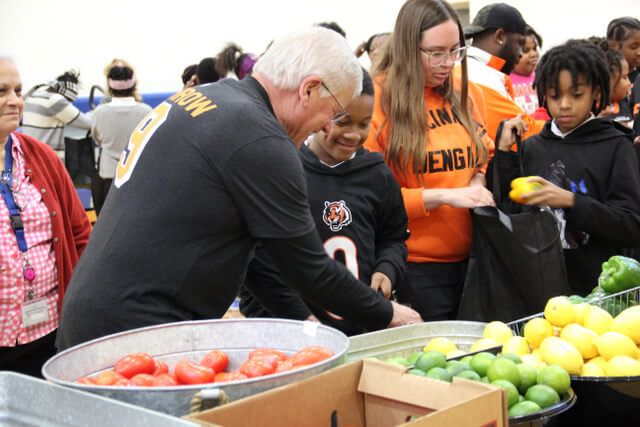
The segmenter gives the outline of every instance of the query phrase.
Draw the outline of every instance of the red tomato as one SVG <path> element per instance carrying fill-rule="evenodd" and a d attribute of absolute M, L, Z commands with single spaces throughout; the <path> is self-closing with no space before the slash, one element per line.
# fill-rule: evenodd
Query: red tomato
<path fill-rule="evenodd" d="M 212 368 L 203 366 L 189 360 L 181 360 L 176 365 L 174 369 L 175 376 L 180 383 L 185 384 L 200 384 L 213 382 L 215 378 L 215 373 Z"/>
<path fill-rule="evenodd" d="M 124 377 L 122 377 L 122 378 L 116 381 L 112 386 L 117 386 L 128 387 L 137 386 L 137 385 L 131 382 L 132 381 Z"/>
<path fill-rule="evenodd" d="M 129 381 L 136 386 L 151 387 L 158 385 L 156 377 L 150 374 L 146 374 L 137 374 L 130 379 Z"/>
<path fill-rule="evenodd" d="M 280 351 L 274 349 L 262 348 L 261 348 L 251 351 L 248 358 L 251 359 L 257 356 L 261 356 L 266 354 L 269 355 L 276 355 L 280 361 L 286 360 L 288 357 L 286 354 Z"/>
<path fill-rule="evenodd" d="M 178 380 L 176 378 L 173 374 L 165 373 L 161 374 L 160 374 L 156 377 L 157 385 L 158 386 L 178 386 L 179 384 Z"/>
<path fill-rule="evenodd" d="M 168 373 L 169 369 L 167 364 L 162 361 L 156 360 L 154 361 L 155 365 L 155 369 L 152 373 L 153 376 L 159 376 L 157 375 Z"/>
<path fill-rule="evenodd" d="M 279 362 L 275 372 L 277 373 L 284 372 L 292 370 L 296 368 L 297 367 L 293 365 L 293 361 L 290 359 L 286 359 L 288 360 L 281 361 Z"/>
<path fill-rule="evenodd" d="M 265 353 L 265 354 L 260 355 L 256 355 L 250 358 L 249 360 L 260 360 L 269 365 L 275 370 L 280 362 L 281 362 L 281 360 L 278 355 Z"/>
<path fill-rule="evenodd" d="M 118 380 L 125 379 L 122 375 L 112 370 L 108 370 L 110 371 L 105 371 L 100 373 L 96 378 L 96 385 L 114 385 Z"/>
<path fill-rule="evenodd" d="M 75 383 L 79 384 L 90 385 L 96 385 L 96 381 L 95 379 L 90 377 L 84 376 L 75 381 Z"/>
<path fill-rule="evenodd" d="M 221 372 L 217 374 L 216 373 L 215 382 L 227 382 L 243 380 L 248 378 L 247 376 L 242 373 L 238 371 L 233 371 L 231 372 Z"/>
<path fill-rule="evenodd" d="M 250 378 L 268 375 L 275 372 L 275 367 L 262 360 L 262 359 L 257 358 L 255 359 L 250 359 L 244 362 L 241 366 L 239 370 L 240 372 Z"/>
<path fill-rule="evenodd" d="M 155 363 L 152 357 L 145 353 L 134 353 L 126 356 L 120 359 L 114 366 L 114 370 L 127 378 L 130 378 L 137 374 L 143 373 L 152 374 L 156 367 Z"/>
<path fill-rule="evenodd" d="M 319 346 L 310 346 L 304 348 L 292 356 L 291 357 L 292 362 L 294 366 L 304 366 L 314 364 L 327 359 L 334 355 L 333 351 L 325 347 Z"/>
<path fill-rule="evenodd" d="M 221 372 L 226 371 L 229 361 L 228 355 L 224 351 L 218 350 L 212 350 L 211 352 L 207 353 L 201 361 L 200 364 L 211 368 L 217 373 Z"/>

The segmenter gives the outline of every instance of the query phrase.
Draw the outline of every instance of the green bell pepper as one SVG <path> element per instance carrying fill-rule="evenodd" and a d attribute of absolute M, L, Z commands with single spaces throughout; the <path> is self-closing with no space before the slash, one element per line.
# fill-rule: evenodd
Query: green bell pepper
<path fill-rule="evenodd" d="M 602 271 L 599 277 L 599 284 L 606 292 L 613 293 L 621 292 L 632 288 L 636 286 L 640 286 L 640 262 L 632 258 L 625 257 L 620 255 L 613 256 L 607 261 L 602 264 Z"/>

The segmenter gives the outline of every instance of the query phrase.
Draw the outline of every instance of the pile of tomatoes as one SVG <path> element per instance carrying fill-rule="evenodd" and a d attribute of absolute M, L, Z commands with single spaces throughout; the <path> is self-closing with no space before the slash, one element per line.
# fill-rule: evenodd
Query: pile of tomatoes
<path fill-rule="evenodd" d="M 274 349 L 262 348 L 251 351 L 247 360 L 236 370 L 228 372 L 229 358 L 223 350 L 213 350 L 206 354 L 200 362 L 196 363 L 190 360 L 182 360 L 176 363 L 172 373 L 165 362 L 153 359 L 149 354 L 141 353 L 129 354 L 120 359 L 111 370 L 104 371 L 94 377 L 85 376 L 77 380 L 78 384 L 106 386 L 160 387 L 225 382 L 243 380 L 293 370 L 320 362 L 334 356 L 333 351 L 323 346 L 308 346 L 291 356 Z"/>

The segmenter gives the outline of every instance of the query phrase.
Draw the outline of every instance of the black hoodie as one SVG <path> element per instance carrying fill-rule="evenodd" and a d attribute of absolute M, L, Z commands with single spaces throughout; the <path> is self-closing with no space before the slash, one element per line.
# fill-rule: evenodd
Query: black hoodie
<path fill-rule="evenodd" d="M 305 172 L 311 214 L 316 223 L 316 227 L 328 253 L 345 263 L 348 269 L 365 284 L 370 284 L 372 274 L 378 271 L 386 274 L 394 285 L 403 277 L 405 268 L 407 228 L 408 221 L 399 185 L 380 154 L 361 148 L 352 159 L 332 168 L 323 164 L 309 148 L 303 145 L 299 151 Z M 300 299 L 292 289 L 283 284 L 277 285 L 266 251 L 258 246 L 254 259 L 250 265 L 245 285 L 266 307 L 269 314 L 279 317 L 307 318 L 311 312 L 323 322 L 339 329 L 349 335 L 366 332 L 363 327 L 345 319 L 341 319 L 309 301 Z M 264 315 L 250 295 L 244 292 L 241 297 L 241 309 L 247 316 Z"/>
<path fill-rule="evenodd" d="M 564 138 L 555 135 L 551 130 L 552 121 L 548 121 L 540 133 L 525 140 L 521 150 L 525 176 L 536 175 L 575 193 L 575 203 L 573 208 L 562 211 L 557 209 L 555 213 L 562 213 L 566 222 L 565 237 L 565 248 L 564 253 L 569 285 L 575 293 L 586 295 L 596 285 L 601 269 L 601 264 L 611 256 L 622 252 L 622 248 L 636 247 L 640 242 L 640 178 L 636 157 L 632 145 L 633 131 L 611 120 L 595 118 L 578 127 Z M 502 194 L 507 194 L 510 181 L 520 175 L 516 153 L 500 152 L 500 161 Z"/>

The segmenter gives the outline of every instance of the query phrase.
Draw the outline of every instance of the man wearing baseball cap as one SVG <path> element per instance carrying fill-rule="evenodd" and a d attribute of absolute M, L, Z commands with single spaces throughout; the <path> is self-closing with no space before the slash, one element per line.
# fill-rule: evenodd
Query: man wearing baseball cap
<path fill-rule="evenodd" d="M 519 11 L 511 6 L 503 3 L 496 3 L 485 6 L 478 12 L 470 26 L 465 29 L 465 37 L 473 39 L 467 53 L 468 59 L 468 71 L 469 79 L 480 86 L 483 91 L 487 113 L 487 130 L 491 138 L 496 139 L 496 132 L 501 121 L 505 119 L 512 119 L 520 114 L 528 129 L 523 138 L 537 134 L 542 128 L 544 122 L 535 120 L 524 112 L 515 102 L 513 88 L 508 75 L 519 61 L 524 43 L 526 24 Z"/>

